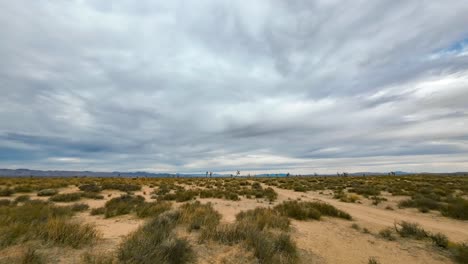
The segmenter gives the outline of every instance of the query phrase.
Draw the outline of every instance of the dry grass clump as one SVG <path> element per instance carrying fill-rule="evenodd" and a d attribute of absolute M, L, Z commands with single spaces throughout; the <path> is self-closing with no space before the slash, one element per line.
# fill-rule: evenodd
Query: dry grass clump
<path fill-rule="evenodd" d="M 381 237 L 387 240 L 392 241 L 396 240 L 396 239 L 393 234 L 393 229 L 391 228 L 387 228 L 383 229 L 378 233 L 380 237 Z"/>
<path fill-rule="evenodd" d="M 236 222 L 232 224 L 225 224 L 219 225 L 213 228 L 203 229 L 200 237 L 201 241 L 209 239 L 225 244 L 243 243 L 248 249 L 253 250 L 254 256 L 258 259 L 259 263 L 298 263 L 298 257 L 297 249 L 295 244 L 287 233 L 281 230 L 289 230 L 289 220 L 272 209 L 256 209 L 239 213 L 236 217 Z"/>
<path fill-rule="evenodd" d="M 173 205 L 169 202 L 163 201 L 159 201 L 155 202 L 151 202 L 149 203 L 145 202 L 141 204 L 136 207 L 136 213 L 138 217 L 142 218 L 151 217 L 155 217 L 166 211 L 170 210 L 172 206 Z"/>
<path fill-rule="evenodd" d="M 278 211 L 268 208 L 257 208 L 247 211 L 242 211 L 236 215 L 236 220 L 240 222 L 246 222 L 250 223 L 255 224 L 257 228 L 261 230 L 271 228 L 275 228 L 283 230 L 288 230 L 289 228 L 290 222 L 288 218 L 281 215 Z"/>
<path fill-rule="evenodd" d="M 83 245 L 88 244 L 97 238 L 97 234 L 93 227 L 72 222 L 69 220 L 73 213 L 71 207 L 57 207 L 49 203 L 35 200 L 25 202 L 23 206 L 0 207 L 0 247 L 3 247 L 24 242 L 30 240 L 38 239 L 56 245 L 61 245 L 75 247 L 79 247 Z"/>
<path fill-rule="evenodd" d="M 342 218 L 342 219 L 351 220 L 352 218 L 349 214 L 329 204 L 321 202 L 286 201 L 274 207 L 275 209 L 283 215 L 299 220 L 303 220 L 312 219 L 319 220 L 322 215 L 333 217 Z"/>
<path fill-rule="evenodd" d="M 395 225 L 395 229 L 398 234 L 402 237 L 413 238 L 419 240 L 423 239 L 428 238 L 428 232 L 427 232 L 421 227 L 416 223 L 412 223 L 403 221 Z M 397 226 L 399 225 L 400 227 Z"/>
<path fill-rule="evenodd" d="M 121 245 L 118 251 L 118 259 L 123 263 L 139 263 L 143 264 L 162 263 L 172 264 L 185 263 L 190 263 L 195 260 L 195 256 L 193 250 L 187 240 L 178 238 L 174 235 L 173 230 L 178 222 L 179 216 L 178 212 L 166 212 L 151 220 L 141 227 L 127 238 Z"/>
<path fill-rule="evenodd" d="M 114 257 L 114 256 L 106 254 L 100 254 L 88 252 L 85 252 L 81 257 L 81 263 L 86 264 L 112 264 L 117 263 L 117 262 Z"/>
<path fill-rule="evenodd" d="M 213 208 L 211 203 L 202 204 L 198 201 L 191 203 L 186 203 L 180 207 L 180 217 L 179 222 L 187 225 L 188 231 L 202 229 L 200 228 L 206 227 L 210 228 L 218 225 L 221 218 L 221 215 Z"/>

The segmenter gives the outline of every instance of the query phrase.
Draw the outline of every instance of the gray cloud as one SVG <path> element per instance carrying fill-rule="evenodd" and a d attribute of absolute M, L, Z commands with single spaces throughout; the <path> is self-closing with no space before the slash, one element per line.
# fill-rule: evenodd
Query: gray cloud
<path fill-rule="evenodd" d="M 368 1 L 256 1 L 248 5 L 240 1 L 174 1 L 159 3 L 152 1 L 32 1 L 0 2 L 0 58 L 0 167 L 13 168 L 168 171 L 172 172 L 225 171 L 240 169 L 247 171 L 289 171 L 298 173 L 372 170 L 455 171 L 468 169 L 468 122 L 468 40 L 468 5 L 462 1 L 437 2 L 405 1 L 378 2 Z"/>

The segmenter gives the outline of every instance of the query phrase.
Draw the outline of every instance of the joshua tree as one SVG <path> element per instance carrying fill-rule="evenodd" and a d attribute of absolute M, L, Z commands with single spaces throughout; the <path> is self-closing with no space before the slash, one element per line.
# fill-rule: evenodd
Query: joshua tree
<path fill-rule="evenodd" d="M 236 176 L 240 176 L 240 171 L 238 170 L 237 169 Z"/>

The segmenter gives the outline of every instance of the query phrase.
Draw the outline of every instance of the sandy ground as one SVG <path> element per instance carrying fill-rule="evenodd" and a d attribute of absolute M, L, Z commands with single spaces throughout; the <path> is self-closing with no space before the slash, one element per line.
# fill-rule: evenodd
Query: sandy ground
<path fill-rule="evenodd" d="M 387 241 L 377 236 L 378 231 L 386 227 L 393 227 L 395 222 L 406 221 L 419 223 L 424 229 L 433 232 L 440 232 L 446 235 L 453 241 L 459 242 L 468 241 L 468 221 L 461 221 L 443 217 L 436 213 L 423 214 L 413 209 L 398 209 L 396 203 L 405 197 L 399 197 L 385 196 L 390 200 L 377 206 L 370 205 L 370 201 L 364 199 L 359 203 L 345 203 L 331 198 L 330 192 L 311 192 L 303 193 L 274 188 L 278 195 L 278 200 L 272 204 L 263 200 L 247 199 L 243 198 L 239 201 L 230 201 L 218 199 L 199 199 L 204 203 L 208 202 L 212 203 L 215 209 L 221 213 L 223 222 L 234 222 L 236 214 L 242 211 L 256 208 L 273 206 L 285 200 L 292 199 L 300 199 L 305 201 L 318 200 L 329 203 L 352 215 L 355 221 L 349 221 L 331 218 L 325 218 L 320 221 L 300 221 L 292 220 L 292 229 L 291 234 L 297 244 L 302 263 L 367 263 L 370 256 L 374 257 L 381 263 L 453 263 L 446 253 L 425 242 L 399 238 L 395 241 Z M 74 219 L 83 223 L 93 224 L 101 234 L 101 240 L 92 248 L 78 250 L 54 248 L 47 251 L 59 259 L 56 263 L 80 263 L 81 254 L 90 250 L 104 254 L 112 254 L 126 236 L 136 230 L 145 221 L 132 215 L 127 215 L 106 219 L 102 216 L 92 216 L 87 211 L 76 215 Z M 178 234 L 190 240 L 198 256 L 198 263 L 256 263 L 250 252 L 238 245 L 234 246 L 227 246 L 209 242 L 204 244 L 199 244 L 195 235 L 179 229 Z M 83 199 L 78 203 L 86 203 L 92 208 L 100 207 L 113 197 L 117 197 L 123 192 L 106 190 L 102 192 L 104 200 Z M 150 194 L 153 189 L 146 186 L 140 191 L 135 194 L 144 196 L 147 201 L 151 201 Z M 370 234 L 350 228 L 353 223 L 370 230 Z M 0 251 L 0 254 L 14 254 L 20 249 L 13 247 L 8 249 Z M 77 187 L 72 186 L 59 191 L 62 193 L 78 191 Z M 32 199 L 46 199 L 49 197 L 37 197 L 32 194 Z M 387 205 L 396 210 L 386 210 Z M 68 205 L 72 203 L 62 203 Z"/>

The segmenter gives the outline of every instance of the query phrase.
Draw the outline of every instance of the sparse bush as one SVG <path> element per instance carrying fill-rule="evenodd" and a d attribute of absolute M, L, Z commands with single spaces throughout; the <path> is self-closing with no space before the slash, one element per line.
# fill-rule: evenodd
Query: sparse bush
<path fill-rule="evenodd" d="M 106 184 L 102 184 L 102 190 L 109 190 L 109 189 L 113 190 L 117 190 L 121 191 L 126 192 L 138 191 L 141 190 L 141 186 L 132 184 L 127 184 L 109 183 L 104 183 Z"/>
<path fill-rule="evenodd" d="M 6 197 L 10 196 L 15 193 L 14 190 L 13 190 L 9 188 L 3 188 L 1 189 L 0 190 L 0 197 Z"/>
<path fill-rule="evenodd" d="M 428 237 L 428 233 L 416 223 L 411 223 L 403 221 L 400 224 L 399 222 L 400 228 L 397 227 L 397 224 L 395 224 L 395 229 L 398 234 L 403 237 L 413 238 L 419 240 L 423 239 Z"/>
<path fill-rule="evenodd" d="M 96 208 L 93 208 L 90 213 L 92 215 L 98 215 L 105 214 L 106 210 L 105 207 L 100 207 Z"/>
<path fill-rule="evenodd" d="M 137 216 L 141 218 L 150 217 L 155 217 L 166 211 L 170 210 L 172 206 L 170 202 L 161 201 L 157 201 L 159 202 L 144 203 L 136 207 L 136 212 Z"/>
<path fill-rule="evenodd" d="M 22 264 L 41 264 L 46 263 L 42 255 L 38 254 L 37 251 L 29 247 L 27 249 L 22 255 L 20 260 Z"/>
<path fill-rule="evenodd" d="M 359 231 L 361 229 L 359 225 L 355 223 L 354 222 L 351 226 L 351 228 L 352 228 Z"/>
<path fill-rule="evenodd" d="M 455 260 L 459 263 L 462 264 L 468 264 L 468 245 L 463 243 L 459 244 L 456 244 L 451 250 Z"/>
<path fill-rule="evenodd" d="M 105 207 L 105 217 L 108 218 L 120 215 L 128 214 L 135 210 L 136 208 L 144 203 L 144 197 L 141 196 L 123 195 L 122 196 L 114 198 L 106 202 Z"/>
<path fill-rule="evenodd" d="M 110 256 L 108 255 L 97 254 L 88 252 L 86 252 L 82 255 L 82 259 L 81 259 L 83 264 L 113 264 L 117 262 L 113 260 L 115 259 L 114 258 L 111 254 Z"/>
<path fill-rule="evenodd" d="M 180 207 L 181 214 L 180 215 L 180 222 L 187 225 L 189 231 L 193 230 L 197 230 L 206 226 L 207 227 L 211 228 L 215 227 L 220 222 L 221 216 L 218 212 L 213 209 L 211 203 L 202 204 L 198 201 L 193 203 L 189 203 L 185 204 Z"/>
<path fill-rule="evenodd" d="M 286 201 L 274 207 L 274 209 L 278 211 L 281 214 L 285 216 L 300 220 L 312 219 L 319 220 L 321 216 L 321 213 L 316 209 L 312 207 L 305 206 L 304 202 L 292 201 Z"/>
<path fill-rule="evenodd" d="M 450 202 L 447 206 L 443 207 L 441 211 L 443 215 L 451 217 L 456 219 L 467 220 L 468 220 L 468 201 L 464 199 L 460 198 L 456 199 L 454 199 L 450 201 Z"/>
<path fill-rule="evenodd" d="M 386 228 L 379 231 L 379 236 L 387 240 L 392 241 L 396 240 L 396 239 L 393 235 L 392 228 Z"/>
<path fill-rule="evenodd" d="M 40 190 L 37 194 L 39 196 L 52 196 L 57 194 L 59 192 L 55 189 L 44 189 Z"/>
<path fill-rule="evenodd" d="M 79 189 L 84 192 L 92 192 L 96 193 L 101 191 L 102 190 L 100 186 L 95 184 L 84 184 L 79 186 Z"/>
<path fill-rule="evenodd" d="M 183 263 L 189 263 L 195 260 L 195 256 L 191 247 L 186 240 L 176 238 L 172 231 L 176 225 L 179 215 L 174 212 L 166 212 L 151 220 L 132 234 L 123 242 L 118 251 L 118 258 L 123 263 L 139 263 L 143 264 L 162 263 L 174 264 Z"/>
<path fill-rule="evenodd" d="M 84 199 L 85 198 L 99 200 L 105 199 L 104 198 L 104 196 L 95 192 L 85 192 L 81 193 L 81 195 Z"/>
<path fill-rule="evenodd" d="M 10 200 L 6 199 L 0 199 L 0 207 L 3 206 L 10 206 L 12 204 Z"/>
<path fill-rule="evenodd" d="M 429 236 L 434 244 L 439 247 L 443 248 L 447 248 L 449 243 L 449 241 L 446 235 L 439 233 L 435 233 L 437 234 L 433 234 L 429 235 Z"/>
<path fill-rule="evenodd" d="M 58 194 L 54 195 L 49 198 L 50 201 L 59 202 L 70 202 L 79 201 L 77 200 L 81 199 L 81 193 L 75 192 L 77 193 L 68 193 Z"/>
<path fill-rule="evenodd" d="M 28 195 L 21 195 L 15 198 L 15 202 L 25 202 L 30 200 L 30 196 Z"/>
<path fill-rule="evenodd" d="M 368 264 L 379 264 L 378 260 L 374 257 L 370 257 L 368 261 Z"/>
<path fill-rule="evenodd" d="M 76 203 L 71 206 L 71 210 L 75 212 L 80 212 L 85 211 L 89 209 L 89 205 L 84 203 Z"/>
<path fill-rule="evenodd" d="M 288 230 L 289 228 L 290 222 L 288 218 L 282 215 L 277 211 L 272 209 L 266 208 L 257 208 L 247 211 L 242 211 L 236 215 L 236 220 L 240 222 L 243 221 L 256 225 L 258 229 L 262 230 L 266 228 L 275 228 L 283 230 Z"/>

